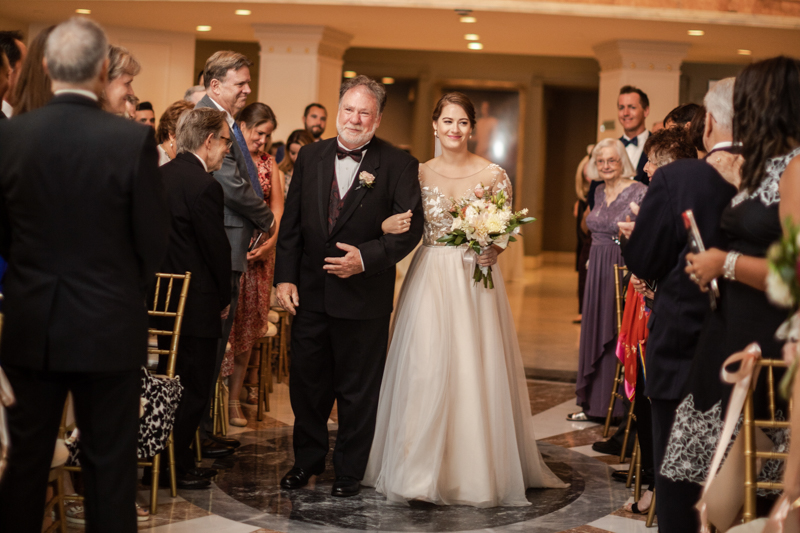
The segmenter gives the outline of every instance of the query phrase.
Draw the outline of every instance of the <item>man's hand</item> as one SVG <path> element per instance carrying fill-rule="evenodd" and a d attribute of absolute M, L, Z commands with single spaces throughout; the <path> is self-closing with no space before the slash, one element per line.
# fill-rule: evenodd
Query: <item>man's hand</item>
<path fill-rule="evenodd" d="M 299 296 L 297 286 L 291 283 L 280 283 L 276 288 L 276 296 L 279 303 L 283 308 L 293 315 L 296 315 L 296 307 L 299 307 Z"/>
<path fill-rule="evenodd" d="M 338 248 L 347 252 L 346 256 L 340 257 L 328 257 L 324 259 L 327 264 L 322 267 L 329 273 L 344 279 L 363 272 L 363 269 L 360 252 L 357 247 L 343 243 L 337 243 L 336 245 Z"/>
<path fill-rule="evenodd" d="M 630 281 L 633 286 L 635 291 L 647 298 L 652 299 L 654 298 L 654 292 L 647 287 L 646 283 L 634 275 L 632 275 Z"/>

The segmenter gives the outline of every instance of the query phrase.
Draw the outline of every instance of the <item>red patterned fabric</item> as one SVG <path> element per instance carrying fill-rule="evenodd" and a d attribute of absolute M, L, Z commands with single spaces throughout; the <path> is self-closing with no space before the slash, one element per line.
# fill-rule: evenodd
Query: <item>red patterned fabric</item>
<path fill-rule="evenodd" d="M 628 287 L 625 306 L 622 319 L 622 325 L 618 340 L 616 351 L 617 356 L 624 365 L 625 391 L 628 398 L 633 399 L 636 385 L 638 361 L 640 357 L 644 368 L 646 342 L 649 335 L 647 324 L 651 311 L 646 307 L 644 297 L 635 291 L 632 282 Z"/>

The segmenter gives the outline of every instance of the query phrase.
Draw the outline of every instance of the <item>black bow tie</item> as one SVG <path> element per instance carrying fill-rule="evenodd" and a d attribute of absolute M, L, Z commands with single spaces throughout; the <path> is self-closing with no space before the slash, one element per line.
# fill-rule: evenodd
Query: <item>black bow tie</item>
<path fill-rule="evenodd" d="M 635 137 L 631 139 L 627 139 L 623 137 L 619 140 L 621 140 L 625 147 L 626 147 L 630 144 L 634 144 L 633 145 L 638 147 L 638 137 Z"/>
<path fill-rule="evenodd" d="M 336 153 L 338 159 L 341 160 L 347 157 L 352 158 L 355 162 L 360 163 L 363 157 L 363 152 L 366 151 L 370 143 L 367 144 L 356 150 L 348 150 L 344 148 L 337 144 Z"/>

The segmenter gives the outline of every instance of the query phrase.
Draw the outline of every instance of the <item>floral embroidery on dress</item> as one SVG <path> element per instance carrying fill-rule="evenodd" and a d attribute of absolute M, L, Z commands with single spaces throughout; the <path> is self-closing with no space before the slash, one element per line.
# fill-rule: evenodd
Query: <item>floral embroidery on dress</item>
<path fill-rule="evenodd" d="M 800 154 L 800 148 L 797 148 L 788 154 L 780 157 L 772 158 L 766 163 L 765 177 L 757 189 L 753 192 L 749 193 L 745 190 L 738 193 L 731 201 L 731 206 L 735 207 L 746 199 L 753 199 L 757 198 L 767 207 L 776 204 L 780 202 L 780 196 L 779 187 L 781 176 L 792 159 Z"/>

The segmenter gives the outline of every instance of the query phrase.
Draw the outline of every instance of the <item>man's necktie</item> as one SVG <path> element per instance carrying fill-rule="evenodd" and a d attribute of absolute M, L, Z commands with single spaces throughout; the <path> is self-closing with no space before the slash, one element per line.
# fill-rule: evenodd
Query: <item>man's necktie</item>
<path fill-rule="evenodd" d="M 366 147 L 364 147 L 358 150 L 347 150 L 337 146 L 336 154 L 338 159 L 341 160 L 347 157 L 352 158 L 355 162 L 360 163 L 362 159 L 362 155 Z"/>
<path fill-rule="evenodd" d="M 627 139 L 624 137 L 620 138 L 623 143 L 626 148 L 629 144 L 633 144 L 633 145 L 638 147 L 638 136 L 631 139 Z"/>
<path fill-rule="evenodd" d="M 253 161 L 241 130 L 235 121 L 232 129 L 234 137 L 242 152 L 244 157 L 248 174 L 249 180 L 254 191 L 259 198 L 263 199 L 263 191 L 258 176 L 258 172 Z"/>

